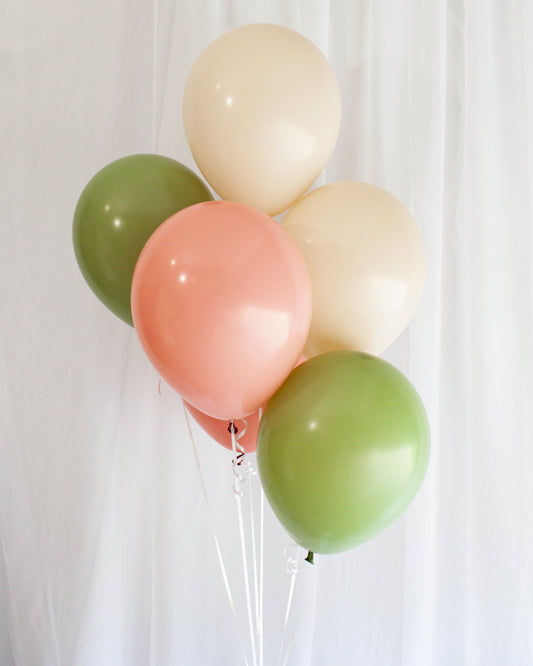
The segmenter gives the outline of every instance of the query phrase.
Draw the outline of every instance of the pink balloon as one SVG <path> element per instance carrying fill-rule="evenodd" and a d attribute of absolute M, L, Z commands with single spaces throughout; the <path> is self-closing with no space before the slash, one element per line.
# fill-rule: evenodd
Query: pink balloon
<path fill-rule="evenodd" d="M 233 448 L 231 429 L 231 420 L 223 420 L 214 418 L 205 414 L 191 405 L 184 401 L 186 408 L 196 421 L 210 437 L 226 448 L 232 450 Z M 247 453 L 256 452 L 257 438 L 260 421 L 260 411 L 258 410 L 246 417 L 246 423 L 241 419 L 234 420 L 234 425 L 236 429 L 235 433 L 238 438 L 238 443 L 244 448 Z M 301 354 L 295 367 L 306 361 L 306 357 Z"/>
<path fill-rule="evenodd" d="M 282 383 L 295 364 L 306 340 L 310 324 L 312 299 L 310 281 L 304 261 L 296 245 L 271 217 L 246 205 L 223 201 L 196 204 L 175 214 L 159 227 L 147 242 L 136 265 L 132 286 L 132 311 L 135 328 L 145 352 L 162 377 L 189 403 L 209 416 L 220 419 L 238 419 L 258 410 Z"/>
<path fill-rule="evenodd" d="M 218 419 L 212 417 L 205 414 L 191 405 L 185 402 L 186 407 L 191 415 L 207 434 L 224 447 L 231 450 L 233 449 L 231 432 L 231 421 Z M 241 419 L 234 420 L 234 424 L 236 429 L 235 433 L 237 438 L 244 430 L 244 434 L 238 440 L 238 444 L 242 446 L 248 454 L 256 451 L 257 437 L 260 422 L 258 410 L 246 417 L 246 423 Z"/>

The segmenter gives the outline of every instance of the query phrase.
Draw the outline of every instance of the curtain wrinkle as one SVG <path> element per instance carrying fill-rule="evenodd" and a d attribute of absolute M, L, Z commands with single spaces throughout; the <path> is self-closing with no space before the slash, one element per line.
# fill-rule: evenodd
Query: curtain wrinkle
<path fill-rule="evenodd" d="M 17 451 L 10 458 L 14 466 L 9 471 L 5 468 L 0 476 L 1 486 L 14 510 L 11 516 L 4 516 L 0 523 L 2 551 L 6 569 L 9 608 L 9 636 L 15 663 L 41 663 L 45 666 L 54 666 L 60 663 L 56 634 L 55 618 L 50 604 L 47 574 L 39 557 L 33 516 L 29 506 L 24 475 Z M 28 627 L 35 640 L 26 642 L 20 630 L 23 625 Z M 2 453 L 7 454 L 9 445 L 14 439 L 9 436 L 3 439 L 5 446 Z"/>
<path fill-rule="evenodd" d="M 79 626 L 77 631 L 78 639 L 73 648 L 73 663 L 76 663 L 79 655 L 83 653 L 83 645 L 80 645 L 80 640 L 86 631 L 86 627 L 90 624 L 91 604 L 91 591 L 97 584 L 97 580 L 100 574 L 99 556 L 104 549 L 106 537 L 106 518 L 107 510 L 104 508 L 99 520 L 99 526 L 93 542 L 91 562 L 87 564 L 88 576 L 85 593 L 83 596 L 83 601 L 80 600 L 80 613 Z M 103 507 L 113 504 L 114 496 L 116 492 L 113 480 L 113 474 L 110 472 L 108 485 L 104 495 Z M 113 452 L 111 460 L 111 467 L 120 470 L 120 464 L 116 463 L 117 453 Z M 115 441 L 120 441 L 120 435 L 118 432 Z M 120 530 L 121 521 L 117 521 L 117 526 Z M 116 451 L 120 451 L 120 447 L 116 447 Z M 121 486 L 119 482 L 119 490 Z M 118 494 L 120 498 L 120 490 Z"/>
<path fill-rule="evenodd" d="M 153 0 L 153 38 L 152 61 L 152 124 L 153 128 L 152 135 L 152 152 L 156 152 L 157 140 L 157 135 L 156 131 L 157 125 L 156 121 L 157 115 L 157 73 L 158 39 L 158 0 Z"/>
<path fill-rule="evenodd" d="M 0 599 L 3 601 L 0 604 L 0 626 L 3 630 L 0 634 L 0 657 L 1 663 L 8 666 L 14 662 L 12 645 L 13 627 L 8 605 L 12 600 L 11 594 L 8 589 L 8 584 L 7 569 L 8 565 L 4 540 L 0 530 L 0 544 L 2 548 L 2 555 L 0 559 Z"/>
<path fill-rule="evenodd" d="M 130 360 L 132 353 L 133 334 L 130 328 L 123 327 L 119 344 L 120 363 L 117 375 L 118 384 L 117 391 L 119 395 L 118 404 L 118 416 L 115 420 L 110 439 L 112 446 L 109 469 L 107 476 L 107 486 L 100 489 L 103 498 L 98 523 L 97 533 L 92 541 L 92 558 L 90 572 L 90 577 L 86 585 L 87 590 L 84 599 L 83 613 L 79 622 L 78 636 L 84 635 L 91 623 L 91 615 L 94 611 L 92 607 L 91 590 L 98 589 L 102 557 L 109 558 L 109 563 L 104 559 L 104 566 L 114 563 L 119 579 L 118 587 L 122 588 L 121 576 L 122 572 L 122 535 L 123 515 L 121 509 L 121 505 L 124 494 L 123 481 L 122 477 L 124 460 L 123 447 L 123 414 L 127 411 L 126 398 L 126 390 L 130 369 Z M 111 554 L 102 556 L 108 549 L 106 542 L 109 538 L 108 534 L 114 513 L 113 508 L 117 504 L 116 530 L 118 551 L 113 559 Z M 83 643 L 75 648 L 73 654 L 79 654 L 81 660 L 84 650 Z M 123 621 L 119 621 L 119 627 Z M 116 610 L 120 610 L 120 605 Z"/>

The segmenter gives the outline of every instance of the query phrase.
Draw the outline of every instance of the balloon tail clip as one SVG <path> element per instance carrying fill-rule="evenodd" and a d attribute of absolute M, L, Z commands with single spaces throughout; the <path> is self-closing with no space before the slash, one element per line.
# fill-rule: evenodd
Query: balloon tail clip
<path fill-rule="evenodd" d="M 234 437 L 239 433 L 239 429 L 235 424 L 233 420 L 231 420 L 228 425 L 227 431 L 235 438 L 236 442 L 236 448 L 239 452 L 236 455 L 234 462 L 235 465 L 240 466 L 246 462 L 246 457 L 245 459 L 246 452 L 242 445 L 238 444 L 238 440 L 245 434 L 246 428 L 242 431 L 239 437 Z"/>
<path fill-rule="evenodd" d="M 243 465 L 243 464 L 245 461 L 245 452 L 241 452 L 239 453 L 238 453 L 235 460 L 235 464 L 239 466 Z"/>
<path fill-rule="evenodd" d="M 312 565 L 314 564 L 314 552 L 312 551 L 308 551 L 307 557 L 305 558 L 305 562 L 306 561 Z"/>

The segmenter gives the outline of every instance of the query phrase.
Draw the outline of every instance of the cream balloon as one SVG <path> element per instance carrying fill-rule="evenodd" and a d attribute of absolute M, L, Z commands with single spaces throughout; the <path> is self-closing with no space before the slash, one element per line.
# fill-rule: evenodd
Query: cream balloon
<path fill-rule="evenodd" d="M 284 229 L 298 245 L 304 257 L 311 278 L 313 295 L 313 311 L 311 329 L 304 353 L 309 357 L 335 350 L 348 349 L 378 354 L 391 344 L 407 326 L 419 302 L 425 279 L 425 252 L 421 234 L 408 210 L 391 194 L 373 185 L 357 182 L 341 182 L 323 186 L 311 192 L 294 204 L 281 223 Z"/>
<path fill-rule="evenodd" d="M 341 107 L 338 85 L 330 65 L 318 48 L 300 34 L 281 26 L 270 24 L 252 24 L 237 28 L 219 37 L 204 50 L 192 68 L 185 87 L 183 103 L 183 115 L 185 134 L 195 161 L 205 178 L 221 198 L 247 204 L 274 216 L 285 210 L 309 188 L 323 169 L 333 150 L 339 132 Z"/>

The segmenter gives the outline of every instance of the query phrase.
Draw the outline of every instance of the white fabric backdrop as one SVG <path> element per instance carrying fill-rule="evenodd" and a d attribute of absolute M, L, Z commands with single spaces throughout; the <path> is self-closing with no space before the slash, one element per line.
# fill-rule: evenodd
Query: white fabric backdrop
<path fill-rule="evenodd" d="M 201 50 L 220 33 L 240 24 L 267 20 L 301 31 L 327 55 L 338 78 L 344 107 L 339 144 L 321 180 L 366 179 L 391 191 L 410 208 L 422 229 L 428 253 L 428 280 L 423 301 L 408 331 L 385 355 L 410 377 L 425 400 L 433 431 L 432 458 L 424 486 L 405 516 L 375 540 L 346 554 L 320 557 L 314 568 L 301 561 L 285 640 L 291 643 L 287 664 L 391 666 L 533 665 L 533 228 L 532 221 L 533 107 L 533 5 L 527 0 L 382 0 L 224 0 L 83 0 L 3 1 L 0 16 L 1 177 L 0 534 L 0 664 L 7 666 L 116 666 L 243 663 L 237 628 L 226 597 L 213 540 L 213 524 L 218 534 L 246 650 L 250 649 L 230 455 L 194 429 L 211 509 L 207 509 L 181 406 L 172 390 L 159 384 L 131 329 L 105 310 L 82 280 L 71 248 L 71 218 L 80 189 L 101 166 L 128 153 L 157 151 L 194 166 L 181 126 L 181 97 L 188 71 Z M 277 663 L 289 587 L 284 549 L 291 541 L 268 513 L 265 535 L 265 665 Z"/>

